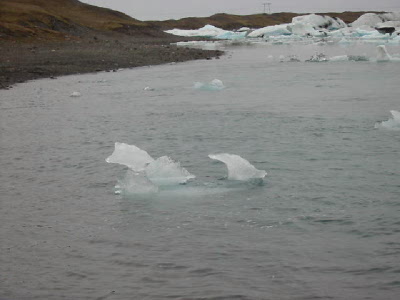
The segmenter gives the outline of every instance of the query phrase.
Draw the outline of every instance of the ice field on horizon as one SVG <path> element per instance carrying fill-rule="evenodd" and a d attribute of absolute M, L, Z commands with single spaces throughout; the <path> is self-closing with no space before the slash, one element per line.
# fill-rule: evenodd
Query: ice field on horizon
<path fill-rule="evenodd" d="M 368 13 L 361 16 L 355 21 L 348 25 L 342 19 L 313 14 L 295 17 L 293 18 L 291 23 L 269 26 L 257 29 L 243 28 L 233 31 L 225 30 L 208 24 L 203 27 L 196 30 L 187 30 L 177 29 L 167 30 L 166 32 L 174 35 L 192 37 L 201 37 L 237 41 L 244 40 L 254 42 L 260 40 L 275 43 L 288 43 L 298 41 L 305 41 L 318 42 L 318 38 L 323 38 L 335 43 L 351 43 L 355 42 L 378 43 L 383 42 L 393 44 L 400 44 L 400 12 L 394 12 L 380 14 Z"/>

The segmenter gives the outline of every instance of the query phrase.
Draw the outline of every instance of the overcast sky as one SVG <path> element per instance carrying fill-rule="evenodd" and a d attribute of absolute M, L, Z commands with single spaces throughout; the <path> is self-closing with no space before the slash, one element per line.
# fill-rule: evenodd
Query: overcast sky
<path fill-rule="evenodd" d="M 339 12 L 349 10 L 353 11 L 362 10 L 393 11 L 400 11 L 400 0 L 380 0 L 376 1 L 368 0 L 280 0 L 278 1 L 268 0 L 203 0 L 199 1 L 177 0 L 80 0 L 80 1 L 99 6 L 111 8 L 125 13 L 140 20 L 161 20 L 174 18 L 174 19 L 192 16 L 209 16 L 220 12 L 235 14 L 253 14 L 263 12 L 263 3 L 270 2 L 271 12 L 278 12 L 287 11 L 290 12 L 328 12 L 337 11 Z"/>

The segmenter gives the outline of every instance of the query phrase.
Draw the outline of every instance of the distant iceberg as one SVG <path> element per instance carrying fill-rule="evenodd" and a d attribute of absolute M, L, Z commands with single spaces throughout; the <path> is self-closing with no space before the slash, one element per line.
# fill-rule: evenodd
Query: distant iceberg
<path fill-rule="evenodd" d="M 257 37 L 265 37 L 274 36 L 289 35 L 293 34 L 289 31 L 288 26 L 288 24 L 280 24 L 282 25 L 277 25 L 264 27 L 259 29 L 257 29 L 248 34 L 248 37 L 254 38 Z"/>
<path fill-rule="evenodd" d="M 399 111 L 391 110 L 392 118 L 386 121 L 379 122 L 375 124 L 375 128 L 379 129 L 380 128 L 392 130 L 400 130 L 400 113 Z"/>
<path fill-rule="evenodd" d="M 377 46 L 377 61 L 380 62 L 390 61 L 392 59 L 388 52 L 387 51 L 386 47 L 384 45 L 381 45 Z"/>
<path fill-rule="evenodd" d="M 194 37 L 202 37 L 229 40 L 244 40 L 248 38 L 250 41 L 257 42 L 256 38 L 262 38 L 275 44 L 279 44 L 305 40 L 306 37 L 310 42 L 318 42 L 308 38 L 316 38 L 323 37 L 330 38 L 332 41 L 342 43 L 351 43 L 357 40 L 368 42 L 388 41 L 394 44 L 400 44 L 400 12 L 394 12 L 382 14 L 368 13 L 361 16 L 355 21 L 349 25 L 339 18 L 314 14 L 299 16 L 293 18 L 291 23 L 268 26 L 259 29 L 241 28 L 235 31 L 226 30 L 210 25 L 194 30 L 187 30 L 175 29 L 165 31 L 168 33 L 181 36 Z"/>
<path fill-rule="evenodd" d="M 355 28 L 359 28 L 365 26 L 367 26 L 373 28 L 377 26 L 381 26 L 386 22 L 393 22 L 386 25 L 396 25 L 400 20 L 400 12 L 392 12 L 390 13 L 377 14 L 375 13 L 367 13 L 362 15 L 355 21 L 351 24 L 351 27 Z"/>
<path fill-rule="evenodd" d="M 196 82 L 194 84 L 194 88 L 198 90 L 213 91 L 219 91 L 224 89 L 225 87 L 222 81 L 218 79 L 215 79 L 208 83 Z"/>
<path fill-rule="evenodd" d="M 196 30 L 189 30 L 175 29 L 164 31 L 167 33 L 179 36 L 192 37 L 202 37 L 215 38 L 218 36 L 222 36 L 226 34 L 231 33 L 230 31 L 227 31 L 212 25 L 205 25 L 205 26 Z"/>
<path fill-rule="evenodd" d="M 264 170 L 258 170 L 251 164 L 246 160 L 238 155 L 225 153 L 219 154 L 209 154 L 209 158 L 223 162 L 227 166 L 228 170 L 228 179 L 232 180 L 245 181 L 249 181 L 255 179 L 263 179 L 268 173 Z"/>

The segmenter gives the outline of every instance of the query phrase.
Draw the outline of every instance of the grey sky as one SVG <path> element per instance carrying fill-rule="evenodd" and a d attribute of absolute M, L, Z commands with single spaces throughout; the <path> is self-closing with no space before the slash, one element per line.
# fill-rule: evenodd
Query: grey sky
<path fill-rule="evenodd" d="M 400 0 L 381 0 L 377 1 L 367 0 L 283 0 L 276 1 L 270 0 L 206 0 L 197 1 L 177 0 L 82 0 L 80 1 L 99 6 L 106 7 L 121 11 L 131 16 L 140 20 L 161 20 L 173 18 L 180 18 L 192 16 L 209 16 L 213 14 L 222 12 L 236 14 L 253 14 L 263 12 L 263 3 L 270 2 L 272 12 L 288 11 L 293 12 L 322 12 L 337 11 L 339 12 L 349 10 L 353 11 L 362 10 L 395 11 L 400 11 Z"/>

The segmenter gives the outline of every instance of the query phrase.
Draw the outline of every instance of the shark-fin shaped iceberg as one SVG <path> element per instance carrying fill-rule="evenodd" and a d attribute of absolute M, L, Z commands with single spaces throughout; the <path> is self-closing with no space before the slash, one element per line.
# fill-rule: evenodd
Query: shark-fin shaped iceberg
<path fill-rule="evenodd" d="M 389 119 L 389 120 L 381 122 L 375 124 L 375 128 L 381 128 L 393 130 L 400 130 L 400 113 L 399 111 L 391 110 L 392 118 Z"/>
<path fill-rule="evenodd" d="M 227 166 L 228 170 L 228 179 L 233 180 L 243 181 L 247 181 L 255 179 L 263 179 L 268 173 L 264 170 L 259 170 L 257 169 L 245 159 L 238 155 L 225 153 L 219 154 L 212 154 L 208 155 L 210 159 L 221 161 Z"/>
<path fill-rule="evenodd" d="M 133 145 L 123 143 L 115 142 L 115 149 L 111 156 L 109 156 L 106 160 L 107 163 L 114 163 L 124 165 L 136 172 L 144 171 L 146 167 L 149 163 L 153 162 L 154 160 L 147 152 Z"/>

